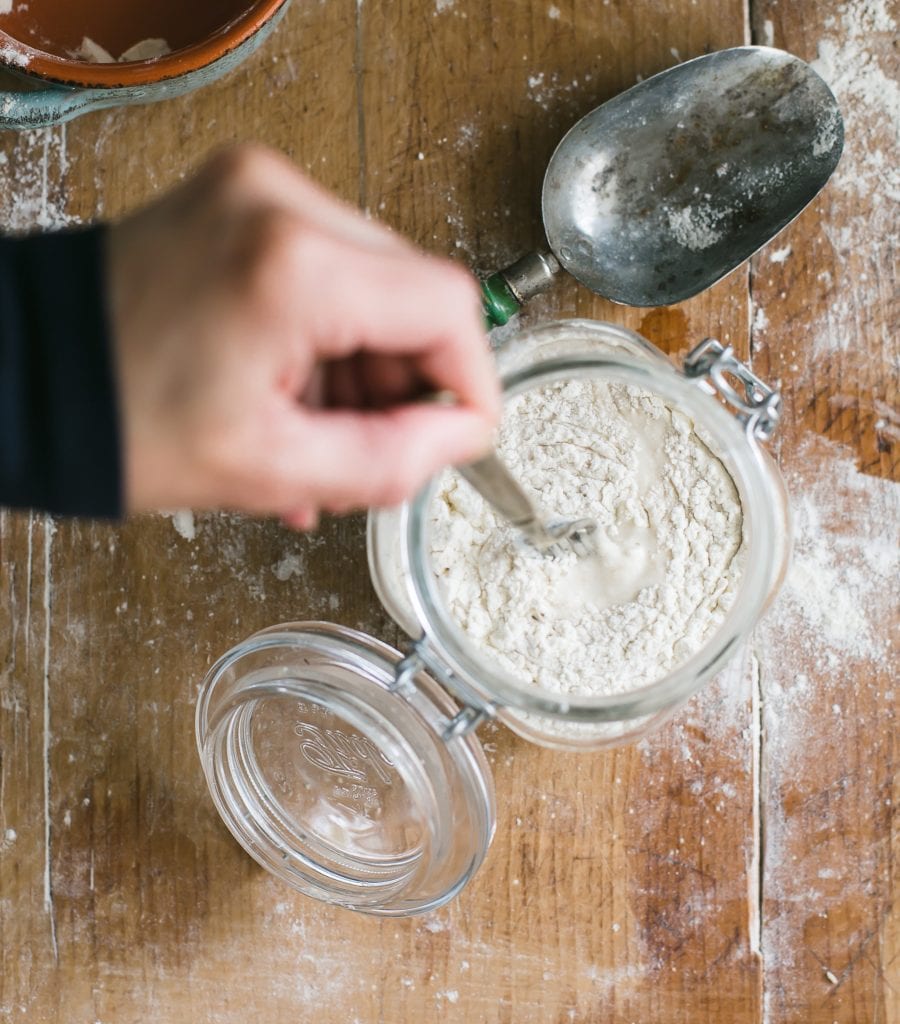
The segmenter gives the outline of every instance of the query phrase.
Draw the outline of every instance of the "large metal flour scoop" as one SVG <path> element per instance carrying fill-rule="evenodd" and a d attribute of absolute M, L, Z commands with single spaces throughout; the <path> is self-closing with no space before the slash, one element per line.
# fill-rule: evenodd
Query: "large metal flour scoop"
<path fill-rule="evenodd" d="M 493 324 L 505 323 L 526 299 L 548 287 L 560 266 L 597 294 L 630 306 L 666 306 L 698 294 L 735 269 L 795 218 L 825 185 L 838 163 L 843 144 L 843 122 L 832 91 L 810 66 L 787 52 L 763 47 L 738 47 L 709 54 L 671 68 L 627 90 L 587 114 L 563 137 L 549 163 L 543 183 L 542 212 L 550 252 L 531 254 L 484 282 L 486 313 Z"/>

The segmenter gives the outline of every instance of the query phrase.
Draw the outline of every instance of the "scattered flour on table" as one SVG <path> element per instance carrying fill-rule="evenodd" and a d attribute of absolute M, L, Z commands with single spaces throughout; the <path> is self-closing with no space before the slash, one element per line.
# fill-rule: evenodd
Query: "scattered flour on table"
<path fill-rule="evenodd" d="M 302 576 L 305 571 L 305 560 L 295 553 L 285 555 L 274 567 L 273 572 L 277 579 L 283 582 L 287 581 L 293 576 Z"/>
<path fill-rule="evenodd" d="M 545 111 L 578 99 L 579 91 L 584 89 L 593 78 L 590 72 L 575 78 L 569 79 L 558 71 L 546 72 L 540 71 L 529 74 L 526 81 L 527 88 L 526 96 Z"/>
<path fill-rule="evenodd" d="M 811 64 L 835 92 L 846 126 L 844 153 L 828 189 L 837 214 L 822 224 L 834 270 L 823 269 L 823 279 L 830 290 L 827 307 L 809 323 L 816 341 L 815 356 L 825 356 L 835 352 L 852 352 L 860 321 L 860 307 L 870 308 L 885 302 L 893 284 L 883 268 L 890 265 L 891 250 L 897 244 L 898 204 L 900 200 L 900 162 L 897 143 L 900 136 L 900 87 L 891 65 L 898 26 L 888 0 L 849 0 L 840 6 L 840 12 L 825 18 L 825 31 L 817 46 L 818 58 Z M 854 295 L 848 296 L 840 276 L 844 265 L 856 266 Z M 859 217 L 856 210 L 861 199 L 866 202 L 867 216 Z"/>
<path fill-rule="evenodd" d="M 188 541 L 192 541 L 196 538 L 197 532 L 196 524 L 193 512 L 189 510 L 179 510 L 165 513 L 171 520 L 175 529 L 181 537 Z"/>
<path fill-rule="evenodd" d="M 813 655 L 828 660 L 831 652 L 839 653 L 842 657 L 882 659 L 887 654 L 887 637 L 878 633 L 878 625 L 870 620 L 866 601 L 874 596 L 870 592 L 881 585 L 888 589 L 898 578 L 897 547 L 870 537 L 830 535 L 830 526 L 823 518 L 823 512 L 809 495 L 799 495 L 794 500 L 794 512 L 798 533 L 796 550 L 781 603 L 783 609 L 804 620 L 806 635 L 815 637 L 820 649 Z"/>
<path fill-rule="evenodd" d="M 758 632 L 767 639 L 777 636 L 779 647 L 796 652 L 803 664 L 813 663 L 822 672 L 839 667 L 849 659 L 862 659 L 886 665 L 894 654 L 889 631 L 896 609 L 900 571 L 900 484 L 861 473 L 846 450 L 813 434 L 802 443 L 792 459 L 798 469 L 788 473 L 786 477 L 794 519 L 794 552 L 791 567 L 772 613 L 763 622 Z M 801 472 L 804 465 L 824 467 L 809 481 Z"/>
<path fill-rule="evenodd" d="M 784 449 L 785 473 L 795 520 L 795 557 L 781 594 L 754 634 L 759 659 L 762 727 L 764 736 L 765 886 L 769 908 L 762 954 L 766 974 L 808 969 L 810 958 L 828 952 L 817 940 L 828 917 L 859 924 L 844 932 L 840 964 L 865 965 L 869 935 L 878 933 L 880 893 L 888 894 L 883 872 L 890 855 L 891 744 L 897 707 L 897 615 L 900 572 L 900 484 L 859 471 L 853 450 L 809 433 L 792 450 Z M 896 8 L 882 0 L 846 0 L 825 20 L 813 66 L 834 91 L 846 125 L 844 155 L 823 197 L 820 231 L 804 261 L 817 268 L 821 291 L 788 332 L 812 341 L 793 355 L 812 377 L 833 359 L 840 359 L 841 392 L 827 396 L 829 411 L 853 408 L 865 430 L 865 414 L 874 411 L 881 436 L 896 437 L 896 413 L 887 404 L 896 350 L 890 330 L 890 303 L 897 290 L 890 272 L 898 235 L 900 92 L 893 63 L 897 35 Z M 785 1010 L 774 988 L 767 987 L 765 1016 L 773 1019 Z M 792 338 L 781 336 L 771 344 L 793 344 Z"/>
<path fill-rule="evenodd" d="M 897 25 L 885 0 L 851 0 L 843 5 L 840 15 L 831 16 L 825 20 L 826 33 L 817 45 L 818 56 L 812 65 L 835 92 L 848 128 L 845 153 L 836 175 L 836 182 L 867 195 L 875 191 L 884 191 L 895 201 L 900 198 L 900 172 L 890 152 L 884 153 L 880 145 L 890 146 L 900 130 L 900 83 L 882 67 L 878 54 L 878 41 L 896 37 Z"/>
<path fill-rule="evenodd" d="M 31 232 L 37 229 L 55 229 L 76 223 L 76 219 L 66 211 L 66 201 L 62 189 L 54 184 L 62 179 L 68 167 L 67 138 L 67 125 L 7 134 L 0 164 L 0 231 L 7 233 Z"/>
<path fill-rule="evenodd" d="M 795 516 L 795 557 L 781 594 L 754 634 L 754 646 L 761 662 L 762 722 L 765 738 L 765 882 L 769 906 L 763 955 L 767 969 L 787 970 L 800 963 L 808 964 L 810 941 L 820 919 L 834 915 L 861 921 L 844 955 L 853 959 L 867 947 L 865 921 L 874 888 L 882 884 L 890 827 L 874 831 L 865 820 L 891 812 L 881 804 L 891 787 L 890 737 L 897 706 L 897 600 L 900 575 L 900 484 L 859 472 L 850 450 L 810 433 L 792 454 L 786 480 Z M 870 748 L 863 757 L 854 748 L 862 741 Z M 810 844 L 809 821 L 815 821 L 815 842 Z"/>
<path fill-rule="evenodd" d="M 477 146 L 480 136 L 481 129 L 477 122 L 471 121 L 460 125 L 458 131 L 457 140 L 455 146 L 456 152 L 462 152 L 472 150 Z"/>
<path fill-rule="evenodd" d="M 725 468 L 696 433 L 690 421 L 644 390 L 596 381 L 568 381 L 525 392 L 509 403 L 497 447 L 513 472 L 551 515 L 570 518 L 588 515 L 598 520 L 598 555 L 581 561 L 572 553 L 557 559 L 540 557 L 517 548 L 513 532 L 461 478 L 448 471 L 436 498 L 432 526 L 432 559 L 452 614 L 469 637 L 506 671 L 555 693 L 593 695 L 623 692 L 655 680 L 699 650 L 724 619 L 738 587 L 744 560 L 741 501 Z"/>

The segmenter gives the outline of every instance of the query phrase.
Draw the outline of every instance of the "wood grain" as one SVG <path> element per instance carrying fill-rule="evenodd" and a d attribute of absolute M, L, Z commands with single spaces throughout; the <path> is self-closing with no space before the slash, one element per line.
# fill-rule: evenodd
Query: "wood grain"
<path fill-rule="evenodd" d="M 146 518 L 115 527 L 4 513 L 0 519 L 0 936 L 0 1019 L 31 1024 L 172 1022 L 316 1021 L 333 1024 L 434 1020 L 483 1024 L 847 1021 L 886 1024 L 898 1007 L 886 973 L 897 952 L 897 930 L 887 915 L 893 759 L 887 668 L 836 647 L 831 666 L 818 624 L 784 612 L 740 660 L 651 740 L 607 755 L 575 756 L 540 750 L 491 725 L 482 731 L 498 787 L 499 831 L 483 870 L 455 903 L 427 919 L 382 922 L 316 904 L 278 885 L 243 854 L 214 815 L 193 746 L 193 705 L 200 679 L 217 654 L 258 628 L 287 619 L 328 618 L 401 643 L 368 584 L 362 520 L 328 522 L 316 537 L 296 537 L 274 524 L 223 516 L 197 517 L 194 536 L 166 518 Z M 213 88 L 166 104 L 91 115 L 67 127 L 0 140 L 0 223 L 14 229 L 120 215 L 180 179 L 220 144 L 257 138 L 286 152 L 319 181 L 427 247 L 482 271 L 493 270 L 540 243 L 539 188 L 545 163 L 563 130 L 595 104 L 680 59 L 745 41 L 746 14 L 740 0 L 529 4 L 512 1 L 377 4 L 295 2 L 282 28 L 250 63 Z M 800 490 L 841 464 L 849 511 L 860 527 L 890 515 L 885 420 L 888 306 L 855 304 L 858 284 L 880 257 L 829 257 L 824 238 L 864 217 L 870 198 L 833 188 L 790 229 L 791 258 L 774 264 L 766 254 L 698 298 L 667 310 L 628 310 L 600 301 L 569 281 L 535 304 L 526 317 L 591 316 L 627 324 L 676 355 L 708 333 L 728 341 L 789 391 L 789 422 L 778 451 Z M 772 20 L 777 43 L 812 58 L 807 41 L 828 30 L 814 0 L 776 6 L 755 12 L 757 34 Z M 850 302 L 853 343 L 822 362 L 812 355 L 819 324 L 842 301 Z M 883 247 L 885 232 L 872 223 L 852 239 Z M 845 470 L 847 460 L 875 478 L 874 493 Z M 809 682 L 793 704 L 787 697 L 800 674 Z"/>
<path fill-rule="evenodd" d="M 796 568 L 800 575 L 758 635 L 765 734 L 762 816 L 765 835 L 762 949 L 768 1019 L 787 1022 L 884 1024 L 897 1019 L 898 962 L 889 937 L 897 836 L 894 809 L 898 754 L 896 724 L 898 663 L 888 644 L 898 636 L 896 554 L 900 540 L 897 441 L 897 369 L 896 206 L 887 195 L 899 181 L 895 170 L 880 167 L 882 154 L 897 156 L 897 107 L 891 111 L 887 80 L 897 81 L 896 31 L 886 31 L 887 15 L 900 16 L 900 4 L 823 2 L 815 5 L 758 3 L 753 25 L 762 39 L 768 22 L 776 44 L 814 61 L 832 82 L 846 121 L 846 149 L 834 181 L 811 209 L 779 239 L 780 263 L 763 254 L 753 262 L 754 363 L 761 375 L 784 381 L 787 420 L 779 436 L 778 455 L 793 495 L 797 523 Z M 830 579 L 836 587 L 833 601 L 849 618 L 846 627 L 821 616 L 800 589 Z M 854 595 L 849 604 L 840 600 L 841 591 Z"/>

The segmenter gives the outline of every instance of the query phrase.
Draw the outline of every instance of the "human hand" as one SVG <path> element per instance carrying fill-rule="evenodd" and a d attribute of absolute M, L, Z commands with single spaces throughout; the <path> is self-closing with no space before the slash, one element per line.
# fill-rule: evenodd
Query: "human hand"
<path fill-rule="evenodd" d="M 477 284 L 463 269 L 429 257 L 334 199 L 300 174 L 287 159 L 265 150 L 243 147 L 218 156 L 186 185 L 111 229 L 107 254 L 111 324 L 115 347 L 123 431 L 126 509 L 133 512 L 176 507 L 225 508 L 279 517 L 299 529 L 314 526 L 320 510 L 339 514 L 359 507 L 392 505 L 410 496 L 441 466 L 475 458 L 486 449 L 499 413 L 499 387 L 484 333 Z M 451 391 L 454 405 L 416 401 L 424 392 Z"/>

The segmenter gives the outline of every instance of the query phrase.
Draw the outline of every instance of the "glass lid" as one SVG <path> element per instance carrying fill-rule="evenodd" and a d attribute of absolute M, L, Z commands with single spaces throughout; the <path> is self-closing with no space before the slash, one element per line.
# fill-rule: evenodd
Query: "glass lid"
<path fill-rule="evenodd" d="M 431 678 L 419 672 L 402 688 L 395 685 L 402 654 L 364 634 L 325 622 L 272 626 L 233 648 L 212 667 L 202 686 L 197 709 L 197 741 L 206 778 L 219 813 L 238 842 L 266 869 L 309 896 L 357 910 L 397 916 L 431 911 L 455 896 L 484 859 L 493 833 L 495 815 L 492 779 L 482 749 L 473 735 L 441 738 L 459 708 Z"/>

